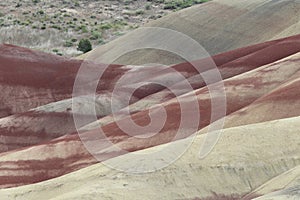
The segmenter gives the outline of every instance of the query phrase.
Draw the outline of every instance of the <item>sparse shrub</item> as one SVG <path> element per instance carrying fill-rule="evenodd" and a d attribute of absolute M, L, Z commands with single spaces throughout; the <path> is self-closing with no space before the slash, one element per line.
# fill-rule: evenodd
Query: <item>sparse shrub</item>
<path fill-rule="evenodd" d="M 82 30 L 80 31 L 83 33 L 87 33 L 88 31 L 87 27 L 84 25 L 80 25 L 82 26 L 79 26 L 75 29 L 78 31 Z"/>
<path fill-rule="evenodd" d="M 105 42 L 102 38 L 98 40 L 99 45 L 100 44 L 104 44 Z"/>
<path fill-rule="evenodd" d="M 40 2 L 40 0 L 32 0 L 33 3 L 36 4 Z"/>
<path fill-rule="evenodd" d="M 100 25 L 100 29 L 105 30 L 111 29 L 113 27 L 112 24 L 108 23 L 105 23 Z"/>
<path fill-rule="evenodd" d="M 37 12 L 37 14 L 44 15 L 44 11 L 42 10 L 41 10 Z"/>
<path fill-rule="evenodd" d="M 164 9 L 168 9 L 175 10 L 181 9 L 193 6 L 193 5 L 203 3 L 209 1 L 207 0 L 171 0 L 173 1 L 166 2 L 165 7 L 164 5 Z"/>
<path fill-rule="evenodd" d="M 61 27 L 57 25 L 55 25 L 55 24 L 50 27 L 58 30 L 61 30 Z"/>
<path fill-rule="evenodd" d="M 78 7 L 79 6 L 80 6 L 79 2 L 76 0 L 74 2 L 74 6 Z"/>
<path fill-rule="evenodd" d="M 151 8 L 151 3 L 150 5 L 149 3 L 145 5 L 145 9 L 148 10 L 152 9 Z"/>
<path fill-rule="evenodd" d="M 137 15 L 143 15 L 144 14 L 144 10 L 138 10 L 134 13 Z"/>
<path fill-rule="evenodd" d="M 134 1 L 130 0 L 125 0 L 124 3 L 124 5 L 128 5 L 132 3 Z"/>
<path fill-rule="evenodd" d="M 64 47 L 72 47 L 73 46 L 73 42 L 69 40 L 67 40 L 64 45 Z"/>
<path fill-rule="evenodd" d="M 96 40 L 102 37 L 102 34 L 100 32 L 96 31 L 92 31 L 92 36 L 89 38 L 92 40 Z"/>
<path fill-rule="evenodd" d="M 92 50 L 92 46 L 90 41 L 87 39 L 81 39 L 78 45 L 77 50 L 82 51 L 84 53 L 85 53 Z"/>

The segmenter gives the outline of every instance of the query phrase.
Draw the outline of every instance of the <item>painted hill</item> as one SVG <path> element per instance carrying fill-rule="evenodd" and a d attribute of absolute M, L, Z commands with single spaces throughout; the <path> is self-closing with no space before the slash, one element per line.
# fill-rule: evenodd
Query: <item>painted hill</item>
<path fill-rule="evenodd" d="M 112 118 L 110 105 L 104 103 L 111 100 L 110 94 L 117 81 L 125 71 L 129 73 L 129 83 L 123 85 L 123 89 L 129 88 L 140 81 L 139 77 L 159 80 L 163 83 L 182 86 L 180 79 L 173 79 L 173 74 L 165 68 L 129 66 L 112 65 L 105 76 L 111 85 L 106 85 L 106 91 L 100 87 L 97 91 L 97 111 L 99 120 L 81 128 L 80 136 L 76 133 L 73 117 L 79 110 L 73 110 L 72 102 L 67 95 L 61 100 L 8 116 L 0 119 L 1 148 L 0 161 L 0 188 L 16 187 L 0 190 L 0 195 L 5 198 L 36 199 L 39 195 L 46 198 L 65 199 L 99 198 L 120 198 L 125 190 L 137 191 L 133 193 L 126 193 L 126 198 L 137 199 L 141 193 L 152 199 L 162 196 L 168 198 L 195 199 L 236 199 L 257 197 L 273 191 L 269 189 L 260 188 L 263 184 L 276 190 L 286 188 L 282 187 L 269 186 L 267 182 L 278 176 L 283 176 L 286 171 L 291 170 L 299 165 L 298 155 L 299 147 L 297 143 L 299 117 L 299 63 L 300 35 L 291 37 L 247 47 L 220 54 L 213 57 L 220 70 L 226 95 L 225 128 L 216 146 L 208 156 L 203 159 L 197 158 L 197 153 L 206 137 L 211 133 L 207 132 L 210 122 L 218 123 L 220 118 L 213 116 L 210 103 L 220 98 L 219 90 L 212 91 L 187 62 L 169 67 L 184 75 L 194 88 L 192 92 L 183 88 L 177 91 L 180 101 L 173 96 L 164 87 L 142 87 L 131 103 L 131 116 L 125 115 L 121 104 L 114 114 L 116 118 Z M 129 175 L 112 169 L 98 162 L 113 163 L 117 166 L 121 163 L 128 167 L 139 166 L 140 161 L 131 162 L 131 157 L 138 153 L 156 151 L 166 145 L 179 146 L 191 137 L 196 131 L 197 135 L 193 144 L 182 157 L 166 168 L 143 176 Z M 139 138 L 147 133 L 137 132 L 135 136 L 128 135 L 117 126 L 119 122 L 127 124 L 131 118 L 138 124 L 145 124 L 148 120 L 148 113 L 154 113 L 162 107 L 167 111 L 169 117 L 159 133 L 149 138 Z M 180 119 L 181 101 L 189 107 L 188 112 L 192 113 L 192 94 L 196 94 L 201 120 L 192 132 L 189 127 L 183 128 L 179 137 L 175 137 Z M 79 99 L 85 106 L 76 105 L 84 110 L 88 117 L 90 111 L 84 107 L 92 101 L 86 96 Z M 105 132 L 105 137 L 114 142 L 114 146 L 108 145 L 98 131 L 99 123 Z M 97 154 L 92 156 L 81 142 L 87 142 L 95 148 Z M 12 78 L 12 86 L 31 83 L 21 82 Z M 89 62 L 89 69 L 94 70 L 101 65 Z M 83 181 L 90 190 L 80 186 L 74 179 Z M 10 51 L 26 51 L 9 45 Z M 150 70 L 154 71 L 153 76 L 141 76 Z M 74 80 L 75 74 L 69 73 L 70 85 Z M 33 62 L 28 63 L 23 60 L 22 67 L 31 66 Z M 31 71 L 38 69 L 38 65 L 33 68 L 28 67 L 28 77 Z M 62 60 L 71 65 L 80 61 Z M 55 68 L 50 72 L 56 74 L 63 69 Z M 47 77 L 48 71 L 41 71 L 41 77 Z M 32 58 L 35 52 L 28 51 L 27 57 Z M 207 59 L 202 59 L 194 62 L 207 63 Z M 210 68 L 202 68 L 204 73 Z M 21 65 L 15 63 L 11 68 Z M 42 81 L 37 78 L 31 81 Z M 212 85 L 219 86 L 219 82 Z M 74 190 L 78 192 L 69 193 Z"/>
<path fill-rule="evenodd" d="M 214 0 L 207 3 L 196 6 L 171 14 L 147 24 L 146 27 L 160 27 L 178 31 L 185 34 L 195 40 L 201 45 L 212 55 L 246 46 L 293 35 L 299 34 L 300 27 L 298 10 L 300 9 L 300 5 L 299 1 L 293 0 L 285 1 L 263 0 L 254 0 L 250 1 L 244 0 Z M 121 57 L 115 61 L 116 63 L 127 64 L 133 64 L 158 63 L 169 65 L 170 64 L 185 62 L 183 59 L 169 52 L 148 49 L 146 50 L 136 50 Z M 98 55 L 102 55 L 106 54 L 107 59 L 112 55 L 116 55 L 119 50 L 125 46 L 130 49 L 136 41 L 146 46 L 151 44 L 153 38 L 147 29 L 137 29 L 111 42 L 96 49 Z M 160 37 L 162 43 L 166 38 Z M 154 34 L 159 34 L 159 31 Z M 79 58 L 84 58 L 84 55 Z"/>
<path fill-rule="evenodd" d="M 294 141 L 299 139 L 298 129 L 299 117 L 274 121 L 225 129 L 218 143 L 209 156 L 202 160 L 198 159 L 199 148 L 206 135 L 199 135 L 195 140 L 187 152 L 174 163 L 168 167 L 156 172 L 140 175 L 129 175 L 110 168 L 100 163 L 56 179 L 32 185 L 9 189 L 1 190 L 0 195 L 8 199 L 34 199 L 42 196 L 48 199 L 95 199 L 99 198 L 104 199 L 139 199 L 142 195 L 148 199 L 155 199 L 159 198 L 170 199 L 240 199 L 258 187 L 274 177 L 300 164 L 299 156 L 299 145 L 290 142 L 292 137 Z M 113 159 L 109 162 L 119 163 L 131 168 L 144 161 L 133 159 L 131 155 L 127 154 Z M 146 153 L 160 147 L 155 147 L 150 149 L 144 150 L 140 153 Z M 176 147 L 182 141 L 172 143 Z"/>
<path fill-rule="evenodd" d="M 234 77 L 233 80 L 229 79 L 224 82 L 227 90 L 228 112 L 233 112 L 255 100 L 267 91 L 272 89 L 298 70 L 297 65 L 292 62 L 297 55 L 291 55 L 299 50 L 299 35 L 285 39 L 247 47 L 214 56 L 213 59 L 217 64 L 223 79 Z M 66 99 L 41 106 L 0 119 L 1 140 L 2 142 L 0 152 L 11 150 L 18 148 L 36 144 L 69 134 L 77 132 L 73 121 L 73 114 L 80 113 L 78 110 L 85 110 L 85 117 L 89 117 L 93 114 L 89 107 L 93 102 L 92 96 L 88 96 L 80 97 L 78 104 L 72 106 L 72 99 L 68 99 L 72 89 L 71 84 L 74 83 L 75 72 L 67 74 L 70 78 L 70 84 L 62 84 L 69 91 L 65 96 Z M 138 82 L 141 78 L 143 74 L 147 74 L 150 70 L 154 71 L 152 67 L 144 68 L 139 68 L 132 71 L 128 68 L 124 68 L 112 65 L 108 70 L 107 75 L 110 79 L 105 87 L 112 89 L 103 90 L 104 86 L 100 87 L 97 92 L 96 105 L 96 113 L 100 120 L 89 125 L 85 123 L 81 130 L 96 128 L 99 123 L 103 125 L 113 121 L 112 111 L 110 103 L 112 97 L 111 93 L 115 83 L 121 75 L 126 71 L 130 74 L 130 81 L 127 79 L 127 85 L 123 85 L 123 88 L 132 87 L 132 83 Z M 130 109 L 133 114 L 144 110 L 156 104 L 171 100 L 174 96 L 168 89 L 164 89 L 160 87 L 148 90 L 151 87 L 139 88 L 139 94 L 132 102 Z M 205 92 L 205 90 L 198 89 L 205 86 L 204 80 L 192 71 L 192 66 L 186 63 L 171 67 L 185 74 L 194 89 Z M 232 91 L 236 89 L 236 84 L 248 83 L 252 76 L 258 78 L 261 74 L 265 76 L 257 84 L 263 83 L 265 79 L 271 81 L 270 77 L 277 76 L 277 82 L 268 84 L 264 87 L 249 87 L 246 91 L 238 90 L 243 101 L 237 99 L 238 94 Z M 124 116 L 124 107 L 126 106 L 123 94 L 114 98 L 118 103 L 114 105 L 114 110 L 119 112 L 113 117 L 122 119 Z M 176 81 L 168 71 L 158 70 L 159 74 L 155 77 L 162 83 L 167 83 L 170 85 Z M 290 67 L 280 68 L 282 61 L 291 62 Z M 177 95 L 181 95 L 187 92 L 185 87 L 181 90 L 177 90 Z M 36 72 L 28 67 L 27 76 L 33 75 Z M 17 82 L 11 85 L 17 89 L 24 86 Z M 273 62 L 281 59 L 290 55 L 292 56 L 275 63 L 274 66 Z M 291 47 L 283 51 L 276 50 L 287 46 Z M 244 75 L 235 76 L 251 70 L 255 70 Z M 19 98 L 18 96 L 14 97 L 11 93 L 7 98 Z M 49 87 L 54 82 L 50 79 L 48 79 Z M 196 61 L 199 63 L 208 63 L 204 60 Z M 45 85 L 47 85 L 47 79 L 42 79 Z M 10 66 L 12 70 L 19 65 Z M 180 82 L 179 82 L 175 88 L 180 88 Z M 31 102 L 23 98 L 24 103 Z M 41 72 L 44 66 L 35 68 L 35 70 L 40 67 Z M 264 72 L 270 68 L 269 73 Z M 231 104 L 236 106 L 231 109 Z M 48 75 L 40 75 L 40 77 L 44 77 Z M 80 102 L 86 102 L 81 106 Z M 28 65 L 31 66 L 31 63 L 24 63 Z M 57 67 L 57 71 L 62 70 Z M 41 81 L 39 78 L 36 82 Z M 56 72 L 54 67 L 53 71 Z"/>
<path fill-rule="evenodd" d="M 121 64 L 105 64 L 116 55 L 138 44 L 165 44 L 170 38 L 161 31 L 148 33 L 146 28 L 138 29 L 90 53 L 87 60 L 78 60 L 65 58 L 6 44 L 0 46 L 0 199 L 9 200 L 15 199 L 22 200 L 49 199 L 62 200 L 73 199 L 160 199 L 199 199 L 203 200 L 236 199 L 300 199 L 300 147 L 299 143 L 300 105 L 300 50 L 299 17 L 300 2 L 296 0 L 283 1 L 265 0 L 214 0 L 207 3 L 177 12 L 146 25 L 146 27 L 163 27 L 183 32 L 204 46 L 212 56 L 204 52 L 200 56 L 192 51 L 188 52 L 190 60 L 184 60 L 174 55 L 151 49 L 134 51 L 114 61 Z M 186 50 L 184 41 L 176 41 L 175 46 Z M 138 64 L 153 63 L 148 66 Z"/>

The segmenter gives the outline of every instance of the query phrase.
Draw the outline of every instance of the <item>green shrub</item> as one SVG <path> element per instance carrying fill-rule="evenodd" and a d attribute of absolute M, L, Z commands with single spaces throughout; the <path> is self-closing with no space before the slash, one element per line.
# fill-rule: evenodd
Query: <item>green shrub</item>
<path fill-rule="evenodd" d="M 74 4 L 76 7 L 80 6 L 79 2 L 77 1 L 75 1 Z"/>
<path fill-rule="evenodd" d="M 151 4 L 146 4 L 145 7 L 146 10 L 150 10 L 151 8 Z"/>
<path fill-rule="evenodd" d="M 105 42 L 102 38 L 98 40 L 98 43 L 101 44 L 105 44 Z"/>
<path fill-rule="evenodd" d="M 209 1 L 207 0 L 173 0 L 166 2 L 164 8 L 164 9 L 168 9 L 175 10 L 181 9 L 193 6 L 193 5 L 203 3 Z"/>
<path fill-rule="evenodd" d="M 108 23 L 105 23 L 100 25 L 100 29 L 105 30 L 111 29 L 113 27 L 112 24 Z"/>
<path fill-rule="evenodd" d="M 92 50 L 92 46 L 90 41 L 88 40 L 90 39 L 81 39 L 78 45 L 77 50 L 82 51 L 84 53 L 85 53 Z"/>
<path fill-rule="evenodd" d="M 91 35 L 92 34 L 93 35 L 89 38 L 92 40 L 96 40 L 102 37 L 102 36 L 101 32 L 96 31 L 92 31 Z"/>
<path fill-rule="evenodd" d="M 36 4 L 40 2 L 40 0 L 32 0 L 33 3 Z"/>
<path fill-rule="evenodd" d="M 143 15 L 144 14 L 144 10 L 138 10 L 134 13 L 137 15 Z"/>
<path fill-rule="evenodd" d="M 81 29 L 82 33 L 88 33 L 88 31 L 87 27 L 83 25 L 82 27 L 81 25 Z"/>
<path fill-rule="evenodd" d="M 64 47 L 72 47 L 73 46 L 73 42 L 69 40 L 67 40 L 64 45 Z"/>
<path fill-rule="evenodd" d="M 44 12 L 45 11 L 41 10 L 37 12 L 38 14 L 43 15 L 44 15 Z"/>
<path fill-rule="evenodd" d="M 130 0 L 125 0 L 124 3 L 124 5 L 128 5 L 132 3 L 134 1 Z"/>
<path fill-rule="evenodd" d="M 61 27 L 57 25 L 55 25 L 55 24 L 50 27 L 58 30 L 61 30 Z"/>

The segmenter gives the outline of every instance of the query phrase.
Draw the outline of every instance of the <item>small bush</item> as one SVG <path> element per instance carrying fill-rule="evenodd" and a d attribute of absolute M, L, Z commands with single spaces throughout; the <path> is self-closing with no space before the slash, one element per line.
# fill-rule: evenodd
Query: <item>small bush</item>
<path fill-rule="evenodd" d="M 74 4 L 76 7 L 80 6 L 79 2 L 76 0 L 75 2 L 74 0 Z"/>
<path fill-rule="evenodd" d="M 32 0 L 33 3 L 36 4 L 40 2 L 40 0 Z"/>
<path fill-rule="evenodd" d="M 138 10 L 134 13 L 137 15 L 143 15 L 144 14 L 144 10 Z"/>
<path fill-rule="evenodd" d="M 73 42 L 68 40 L 68 41 L 65 42 L 64 47 L 72 47 L 73 46 Z"/>
<path fill-rule="evenodd" d="M 77 50 L 82 51 L 84 53 L 85 53 L 92 50 L 92 46 L 90 41 L 88 40 L 90 39 L 81 39 L 78 45 Z"/>
<path fill-rule="evenodd" d="M 81 29 L 82 33 L 88 33 L 88 31 L 87 27 L 83 25 L 82 27 L 81 25 Z"/>
<path fill-rule="evenodd" d="M 108 23 L 104 23 L 106 24 L 101 24 L 100 27 L 100 29 L 105 30 L 111 29 L 113 27 L 112 24 Z"/>
<path fill-rule="evenodd" d="M 41 10 L 37 12 L 38 14 L 43 15 L 44 15 L 44 12 L 45 11 Z"/>
<path fill-rule="evenodd" d="M 151 4 L 146 4 L 145 7 L 146 10 L 150 10 L 151 8 Z"/>
<path fill-rule="evenodd" d="M 164 9 L 176 10 L 185 8 L 193 6 L 193 5 L 203 3 L 208 1 L 206 0 L 171 0 L 173 1 L 166 2 L 165 7 L 164 5 Z"/>
<path fill-rule="evenodd" d="M 58 30 L 61 30 L 61 27 L 57 25 L 53 25 L 50 27 Z"/>
<path fill-rule="evenodd" d="M 131 0 L 125 0 L 124 3 L 124 5 L 129 5 L 130 4 L 134 2 Z"/>
<path fill-rule="evenodd" d="M 102 37 L 102 36 L 101 32 L 96 31 L 92 31 L 92 36 L 89 38 L 92 40 L 96 40 Z"/>

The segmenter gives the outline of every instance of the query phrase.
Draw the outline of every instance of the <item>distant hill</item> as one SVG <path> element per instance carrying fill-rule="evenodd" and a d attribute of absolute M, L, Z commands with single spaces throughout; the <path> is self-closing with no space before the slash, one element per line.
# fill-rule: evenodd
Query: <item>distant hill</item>
<path fill-rule="evenodd" d="M 63 0 L 51 1 L 47 0 L 6 0 L 0 2 L 0 43 L 6 43 L 44 51 L 60 55 L 69 56 L 79 55 L 81 52 L 76 50 L 79 42 L 82 38 L 89 38 L 94 47 L 108 42 L 140 26 L 149 21 L 154 20 L 174 11 L 189 7 L 195 4 L 201 3 L 206 0 L 187 0 L 183 1 L 175 0 L 154 0 L 156 1 L 143 0 Z"/>
<path fill-rule="evenodd" d="M 283 37 L 285 37 L 300 33 L 300 25 L 299 18 L 300 2 L 296 0 L 281 1 L 267 0 L 214 0 L 209 2 L 188 8 L 168 15 L 164 17 L 151 22 L 145 25 L 147 27 L 162 27 L 178 31 L 183 33 L 195 40 L 207 50 L 212 55 L 241 47 Z M 157 50 L 138 50 L 123 56 L 114 62 L 121 64 L 138 64 L 151 63 L 172 64 L 182 62 L 185 60 L 170 53 L 164 52 Z M 137 40 L 137 31 L 133 31 L 97 49 L 97 54 L 102 55 L 106 53 L 113 54 L 131 42 Z M 143 34 L 147 34 L 146 30 L 138 39 L 141 44 L 147 44 L 152 42 L 142 38 Z M 84 58 L 84 55 L 79 58 Z"/>

